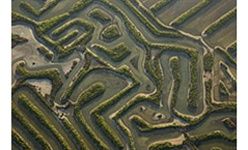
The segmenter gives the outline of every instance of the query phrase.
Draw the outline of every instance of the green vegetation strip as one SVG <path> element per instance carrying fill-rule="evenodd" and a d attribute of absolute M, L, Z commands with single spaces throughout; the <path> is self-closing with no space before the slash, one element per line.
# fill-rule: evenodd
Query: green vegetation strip
<path fill-rule="evenodd" d="M 128 49 L 124 44 L 125 43 L 121 43 L 119 44 L 113 48 L 112 49 L 108 49 L 103 46 L 95 44 L 93 48 L 95 48 L 95 49 L 104 53 L 108 56 L 109 56 L 111 60 L 115 62 L 119 62 L 121 61 L 131 54 L 131 51 L 129 50 Z"/>
<path fill-rule="evenodd" d="M 74 112 L 77 120 L 78 120 L 85 130 L 85 131 L 93 140 L 97 147 L 101 148 L 102 149 L 106 150 L 108 149 L 107 145 L 103 142 L 86 122 L 87 122 L 83 116 L 83 115 L 80 114 L 80 110 L 83 106 L 86 103 L 103 94 L 105 90 L 105 86 L 102 83 L 98 82 L 96 83 L 95 83 L 85 90 L 80 94 L 78 99 L 77 104 L 75 107 L 75 111 Z"/>
<path fill-rule="evenodd" d="M 72 95 L 73 91 L 76 87 L 76 86 L 80 84 L 80 82 L 84 79 L 85 75 L 89 72 L 88 68 L 81 68 L 78 74 L 74 77 L 73 78 L 72 82 L 71 83 L 68 88 L 65 89 L 61 99 L 63 100 L 68 98 Z"/>
<path fill-rule="evenodd" d="M 223 133 L 220 131 L 216 130 L 216 131 L 206 134 L 199 136 L 190 136 L 186 133 L 184 134 L 186 138 L 186 140 L 181 143 L 183 144 L 175 145 L 173 144 L 168 142 L 156 143 L 149 145 L 149 150 L 165 150 L 175 149 L 179 148 L 187 143 L 192 143 L 196 145 L 199 145 L 201 142 L 206 141 L 212 139 L 222 139 L 232 143 L 234 143 L 236 142 L 236 138 L 235 137 L 231 137 L 231 138 L 227 136 Z"/>
<path fill-rule="evenodd" d="M 84 117 L 80 114 L 80 110 L 78 109 L 76 109 L 74 110 L 75 116 L 77 120 L 84 129 L 86 134 L 88 134 L 93 140 L 95 145 L 102 150 L 109 150 L 108 146 L 102 141 L 94 131 L 87 123 L 87 122 Z"/>
<path fill-rule="evenodd" d="M 84 9 L 91 4 L 94 0 L 78 0 L 74 5 L 73 3 L 72 9 L 69 10 L 70 15 L 71 14 L 76 13 Z"/>
<path fill-rule="evenodd" d="M 207 106 L 210 107 L 212 107 L 212 95 L 211 97 L 212 91 L 212 80 L 210 79 L 207 81 L 205 81 L 205 86 L 206 96 L 205 97 Z"/>
<path fill-rule="evenodd" d="M 100 23 L 105 24 L 111 21 L 111 18 L 110 17 L 106 12 L 99 8 L 95 8 L 89 12 L 89 16 L 99 21 Z"/>
<path fill-rule="evenodd" d="M 54 56 L 53 52 L 46 48 L 46 47 L 41 46 L 37 48 L 37 50 L 40 54 L 44 55 L 44 57 L 50 61 L 51 61 Z"/>
<path fill-rule="evenodd" d="M 180 34 L 176 33 L 177 32 L 167 31 L 161 31 L 159 30 L 149 21 L 148 20 L 129 0 L 125 0 L 123 1 L 128 7 L 137 17 L 151 32 L 157 36 L 162 37 L 167 37 L 176 38 L 181 37 Z M 131 25 L 129 26 L 132 26 L 131 23 L 127 23 Z M 135 29 L 136 28 L 132 29 L 132 30 L 136 30 Z M 137 36 L 139 35 L 136 36 L 138 37 L 141 35 Z M 123 15 L 125 16 L 124 13 Z M 128 18 L 127 21 L 129 20 Z M 138 31 L 134 31 L 136 32 Z"/>
<path fill-rule="evenodd" d="M 143 119 L 139 116 L 135 115 L 131 117 L 131 120 L 137 125 L 138 125 L 139 130 L 143 132 L 148 131 L 152 131 L 150 130 L 155 129 Z"/>
<path fill-rule="evenodd" d="M 199 54 L 196 53 L 191 53 L 190 71 L 191 85 L 190 83 L 189 95 L 187 100 L 188 102 L 188 108 L 191 110 L 193 110 L 197 108 L 197 102 L 199 99 L 199 95 L 198 82 L 199 84 L 197 77 L 198 77 L 197 74 L 198 57 L 197 55 Z"/>
<path fill-rule="evenodd" d="M 228 47 L 227 46 L 227 51 L 229 54 L 230 55 L 235 59 L 236 57 L 237 49 L 237 45 L 236 41 L 233 43 Z"/>
<path fill-rule="evenodd" d="M 159 57 L 155 57 L 153 60 L 151 57 L 151 51 L 149 50 L 148 49 L 145 57 L 145 69 L 146 71 L 151 77 L 157 86 L 158 89 L 160 89 L 162 80 L 162 71 L 159 65 L 160 61 L 159 63 Z"/>
<path fill-rule="evenodd" d="M 121 129 L 128 137 L 129 141 L 130 150 L 136 150 L 135 146 L 134 137 L 133 138 L 131 131 L 127 128 L 129 127 L 126 127 L 124 123 L 120 118 L 118 121 L 117 119 L 117 124 Z"/>
<path fill-rule="evenodd" d="M 67 141 L 60 133 L 56 128 L 47 118 L 40 110 L 39 108 L 35 106 L 27 96 L 23 94 L 20 94 L 18 98 L 19 102 L 32 114 L 39 120 L 41 124 L 47 128 L 58 140 L 61 144 L 63 149 L 69 150 L 70 149 L 71 149 Z"/>
<path fill-rule="evenodd" d="M 79 31 L 77 30 L 73 30 L 75 31 L 70 32 L 58 40 L 58 43 L 61 45 L 65 45 L 65 43 L 66 43 L 75 38 L 76 38 L 79 33 Z"/>
<path fill-rule="evenodd" d="M 57 25 L 70 17 L 70 14 L 68 13 L 64 13 L 62 14 L 49 19 L 43 21 L 38 23 L 38 30 L 43 33 L 47 32 L 49 30 Z"/>
<path fill-rule="evenodd" d="M 138 9 L 139 7 L 139 11 L 141 11 L 144 16 L 148 19 L 151 21 L 149 22 L 151 22 L 158 27 L 158 31 L 165 30 L 173 32 L 176 34 L 177 34 L 178 37 L 182 37 L 182 36 L 177 30 L 163 24 L 150 10 L 145 7 L 141 1 L 142 0 L 133 0 L 131 1 Z"/>
<path fill-rule="evenodd" d="M 84 138 L 81 137 L 79 132 L 75 129 L 73 124 L 66 118 L 63 118 L 62 121 L 67 130 L 68 130 L 75 140 L 76 141 L 76 145 L 80 147 L 80 149 L 86 150 L 90 150 L 89 149 L 86 145 L 86 140 L 85 142 Z"/>
<path fill-rule="evenodd" d="M 214 63 L 214 57 L 212 53 L 208 52 L 203 56 L 204 70 L 206 72 L 212 72 L 212 68 Z"/>
<path fill-rule="evenodd" d="M 24 62 L 21 62 L 16 68 L 16 73 L 19 75 L 21 75 L 21 79 L 23 80 L 30 79 L 37 79 L 44 78 L 48 79 L 52 81 L 53 88 L 52 90 L 52 94 L 55 94 L 57 90 L 61 87 L 63 83 L 58 69 L 53 68 L 42 70 L 38 70 L 32 71 L 34 70 L 28 70 L 26 67 Z"/>
<path fill-rule="evenodd" d="M 24 43 L 28 42 L 28 39 L 25 38 L 20 36 L 21 35 L 16 34 L 12 34 L 11 39 L 12 37 L 12 43 L 11 41 L 12 45 L 12 49 L 13 48 L 18 45 L 24 44 Z"/>
<path fill-rule="evenodd" d="M 32 25 L 35 25 L 37 23 L 35 21 L 29 18 L 14 11 L 12 11 L 12 21 L 13 23 L 21 21 L 19 22 L 25 22 Z"/>
<path fill-rule="evenodd" d="M 31 5 L 27 2 L 25 1 L 21 1 L 20 6 L 22 8 L 29 13 L 30 13 L 35 16 L 38 17 L 40 16 L 49 9 L 53 7 L 59 3 L 61 1 L 59 0 L 51 0 L 43 2 L 45 3 L 43 7 L 38 10 Z"/>
<path fill-rule="evenodd" d="M 172 57 L 170 60 L 170 65 L 173 78 L 174 82 L 174 85 L 172 91 L 173 91 L 171 99 L 171 108 L 174 108 L 176 106 L 176 102 L 178 93 L 180 86 L 181 81 L 180 77 L 181 79 L 180 74 L 180 59 L 177 57 Z"/>
<path fill-rule="evenodd" d="M 52 32 L 52 36 L 58 36 L 67 30 L 72 26 L 75 25 L 83 27 L 86 31 L 90 30 L 92 32 L 91 30 L 93 29 L 93 25 L 87 21 L 82 19 L 75 19 L 71 20 L 61 26 L 57 28 L 53 31 Z"/>
<path fill-rule="evenodd" d="M 222 96 L 225 97 L 229 97 L 229 93 L 228 90 L 223 82 L 224 81 L 219 81 L 219 93 L 221 98 Z"/>
<path fill-rule="evenodd" d="M 232 57 L 231 55 L 221 48 L 219 47 L 217 47 L 213 50 L 217 53 L 218 53 L 224 57 L 228 62 L 229 63 L 234 66 L 236 66 L 236 62 Z"/>
<path fill-rule="evenodd" d="M 117 103 L 120 98 L 123 97 L 128 93 L 139 84 L 137 83 L 132 83 L 132 84 L 128 86 L 117 94 L 112 97 L 111 98 L 106 100 L 102 103 L 96 108 L 92 111 L 92 114 L 95 118 L 98 126 L 105 132 L 107 136 L 111 141 L 114 144 L 120 149 L 123 149 L 124 147 L 124 145 L 122 143 L 120 138 L 119 137 L 112 129 L 107 123 L 105 119 L 101 115 L 102 113 L 110 107 Z"/>
<path fill-rule="evenodd" d="M 97 125 L 101 127 L 106 135 L 110 140 L 110 141 L 118 147 L 118 149 L 123 149 L 124 147 L 124 146 L 121 141 L 120 137 L 113 131 L 113 128 L 108 125 L 104 118 L 104 117 L 101 116 L 97 114 L 95 114 Z"/>
<path fill-rule="evenodd" d="M 164 7 L 169 4 L 169 3 L 173 1 L 174 0 L 160 0 L 154 4 L 150 7 L 150 9 L 153 13 L 157 13 L 159 11 Z"/>
<path fill-rule="evenodd" d="M 75 31 L 69 33 L 63 37 L 59 39 L 56 45 L 65 45 L 65 46 L 58 46 L 60 57 L 61 58 L 67 56 L 72 53 L 75 48 L 79 45 L 84 45 L 91 40 L 93 32 L 94 32 L 94 25 L 85 20 L 78 19 L 74 19 L 64 24 L 56 29 L 51 33 L 53 37 L 54 36 L 58 36 L 60 35 L 74 25 L 81 27 L 83 27 L 84 31 L 86 31 L 87 32 L 83 33 L 76 39 L 67 45 L 65 43 L 74 38 L 79 34 L 79 31 L 75 30 Z"/>
<path fill-rule="evenodd" d="M 197 13 L 202 9 L 210 4 L 213 0 L 203 0 L 203 1 L 194 6 L 185 12 L 170 23 L 170 25 L 174 26 L 178 26 L 182 24 L 187 20 L 193 16 Z"/>
<path fill-rule="evenodd" d="M 155 48 L 162 49 L 181 50 L 182 48 L 181 46 L 165 44 L 154 44 L 149 42 L 144 36 L 137 28 L 133 23 L 120 9 L 116 7 L 111 3 L 107 0 L 101 0 L 102 3 L 108 8 L 115 13 L 121 17 L 127 29 L 132 36 L 137 42 L 143 45 L 149 46 Z M 174 37 L 181 37 L 180 35 L 176 33 L 177 34 L 172 36 Z M 128 1 L 125 1 L 125 2 L 128 6 L 130 5 Z M 154 29 L 158 31 L 160 31 L 155 28 Z M 131 5 L 132 7 L 134 6 L 132 5 Z M 176 32 L 172 33 L 175 34 L 175 33 Z M 136 9 L 135 7 L 134 9 Z M 169 34 L 171 34 L 170 32 Z M 163 36 L 165 36 L 164 34 Z"/>
<path fill-rule="evenodd" d="M 81 105 L 83 105 L 89 101 L 101 95 L 105 92 L 105 88 L 104 84 L 100 82 L 97 82 L 93 84 L 88 88 L 82 92 L 81 93 L 78 98 L 77 100 L 79 101 L 77 103 Z"/>
<path fill-rule="evenodd" d="M 206 36 L 212 34 L 218 30 L 222 27 L 228 22 L 232 19 L 236 17 L 236 8 L 235 8 L 231 10 L 222 16 L 214 22 L 207 27 L 203 32 L 203 35 Z"/>
<path fill-rule="evenodd" d="M 12 140 L 18 144 L 18 148 L 19 147 L 25 150 L 31 150 L 31 146 L 22 138 L 24 137 L 21 137 L 21 136 L 16 130 L 12 128 Z"/>
<path fill-rule="evenodd" d="M 46 150 L 50 150 L 52 149 L 48 142 L 41 136 L 41 132 L 40 134 L 31 123 L 26 119 L 25 118 L 20 112 L 21 111 L 17 110 L 13 105 L 12 110 L 12 114 L 13 118 L 14 118 L 20 122 L 31 135 L 34 139 L 36 141 L 42 146 L 42 149 Z"/>
<path fill-rule="evenodd" d="M 103 40 L 112 41 L 118 39 L 121 35 L 121 34 L 117 25 L 118 24 L 112 24 L 103 29 L 102 33 L 101 31 L 101 35 L 103 39 Z"/>

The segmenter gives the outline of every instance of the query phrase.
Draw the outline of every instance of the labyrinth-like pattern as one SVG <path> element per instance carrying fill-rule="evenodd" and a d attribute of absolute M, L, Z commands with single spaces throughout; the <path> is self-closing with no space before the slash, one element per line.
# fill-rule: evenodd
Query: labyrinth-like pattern
<path fill-rule="evenodd" d="M 236 0 L 230 0 L 12 0 L 12 149 L 30 149 L 39 150 L 48 149 L 59 150 L 63 149 L 74 150 L 117 150 L 121 149 L 154 150 L 176 149 L 181 150 L 236 150 Z"/>

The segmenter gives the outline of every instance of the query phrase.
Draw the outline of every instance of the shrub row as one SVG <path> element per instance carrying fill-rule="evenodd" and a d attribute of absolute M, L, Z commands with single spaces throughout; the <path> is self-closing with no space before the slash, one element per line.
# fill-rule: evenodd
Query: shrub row
<path fill-rule="evenodd" d="M 18 45 L 23 44 L 29 41 L 28 40 L 28 39 L 25 38 L 20 36 L 21 35 L 16 34 L 12 34 L 12 38 L 11 36 L 12 40 L 12 43 L 11 41 L 12 46 L 11 47 L 13 48 Z"/>
<path fill-rule="evenodd" d="M 111 21 L 111 17 L 104 11 L 99 8 L 95 8 L 89 12 L 89 16 L 93 18 L 103 24 L 105 24 Z"/>
<path fill-rule="evenodd" d="M 19 75 L 21 75 L 21 79 L 25 80 L 31 78 L 37 79 L 42 78 L 46 78 L 52 81 L 52 86 L 53 86 L 52 90 L 52 94 L 55 94 L 60 87 L 61 87 L 63 83 L 61 77 L 60 79 L 60 74 L 58 70 L 57 69 L 53 69 L 37 70 L 35 71 L 29 70 L 25 67 L 25 63 L 20 63 L 16 68 L 16 73 Z"/>
<path fill-rule="evenodd" d="M 78 49 L 79 45 L 73 44 L 73 45 L 71 44 L 75 42 L 74 40 L 73 42 L 68 45 L 67 45 L 64 47 L 59 47 L 58 50 L 58 55 L 59 53 L 58 58 L 59 58 L 61 59 L 66 57 L 73 53 L 74 51 Z M 89 40 L 87 35 L 84 34 L 80 36 L 79 39 L 76 39 L 77 42 L 80 43 L 80 41 L 85 42 L 87 42 L 83 40 Z"/>
<path fill-rule="evenodd" d="M 203 1 L 194 6 L 185 12 L 170 23 L 170 25 L 174 26 L 178 26 L 182 24 L 187 20 L 193 16 L 197 13 L 202 9 L 207 6 L 213 1 L 211 0 L 203 0 Z"/>
<path fill-rule="evenodd" d="M 133 99 L 129 101 L 125 104 L 123 105 L 121 109 L 120 109 L 115 112 L 115 116 L 112 118 L 115 119 L 119 118 L 124 114 L 133 106 L 141 102 L 146 101 L 153 101 L 153 98 L 150 96 L 146 97 L 148 96 L 143 96 L 139 95 Z"/>
<path fill-rule="evenodd" d="M 86 45 L 92 38 L 94 30 L 94 26 L 91 24 L 89 24 L 85 22 L 83 22 L 85 29 L 87 32 L 84 34 L 83 34 L 76 39 L 71 43 L 70 44 L 65 46 L 66 47 L 62 47 L 59 51 L 59 55 L 60 54 L 59 58 L 62 58 L 69 55 L 70 54 L 80 45 Z"/>
<path fill-rule="evenodd" d="M 90 71 L 84 68 L 80 68 L 82 69 L 80 70 L 78 75 L 74 77 L 73 78 L 72 82 L 73 81 L 67 89 L 65 89 L 62 97 L 62 101 L 64 99 L 70 98 L 69 97 L 72 95 L 73 91 L 78 84 L 82 81 L 85 76 L 85 75 Z"/>
<path fill-rule="evenodd" d="M 207 107 L 207 109 L 205 113 L 200 116 L 198 116 L 193 118 L 189 116 L 183 114 L 179 112 L 174 109 L 172 110 L 174 115 L 180 118 L 191 125 L 192 126 L 198 123 L 203 120 L 206 116 L 213 112 L 211 109 L 212 108 Z"/>
<path fill-rule="evenodd" d="M 41 145 L 42 149 L 46 150 L 50 150 L 52 149 L 48 142 L 44 139 L 43 138 L 39 132 L 34 128 L 34 126 L 30 124 L 30 122 L 26 119 L 25 118 L 14 106 L 12 109 L 12 114 L 13 118 L 14 118 L 20 122 L 31 135 L 34 139 L 36 141 Z"/>
<path fill-rule="evenodd" d="M 197 70 L 198 58 L 197 53 L 191 53 L 190 71 L 191 85 L 190 83 L 189 95 L 187 100 L 188 102 L 188 108 L 193 111 L 197 108 L 197 102 L 199 98 L 198 79 L 197 81 Z"/>
<path fill-rule="evenodd" d="M 70 14 L 76 13 L 84 9 L 88 6 L 94 1 L 92 0 L 78 0 L 75 4 L 74 3 L 72 7 L 69 11 Z"/>
<path fill-rule="evenodd" d="M 184 46 L 182 46 L 174 44 L 157 44 L 152 43 L 149 45 L 151 48 L 163 50 L 164 52 L 168 51 L 177 52 L 182 52 L 186 54 L 187 56 L 192 57 L 197 54 L 197 51 L 194 49 Z"/>
<path fill-rule="evenodd" d="M 115 13 L 121 16 L 122 19 L 130 34 L 132 34 L 135 39 L 140 43 L 145 45 L 149 43 L 148 42 L 143 35 L 131 21 L 121 10 L 113 5 L 113 4 L 106 0 L 101 0 L 102 3 L 111 10 Z"/>
<path fill-rule="evenodd" d="M 155 92 L 152 97 L 152 98 L 154 101 L 155 102 L 159 102 L 162 91 L 163 79 L 163 75 L 162 70 L 160 66 L 159 56 L 156 56 L 152 61 L 151 56 L 151 52 L 148 48 L 147 51 L 145 58 L 145 71 L 149 74 L 157 88 L 156 94 Z"/>
<path fill-rule="evenodd" d="M 203 31 L 203 35 L 209 35 L 215 32 L 222 27 L 229 21 L 233 18 L 236 17 L 236 8 L 235 8 L 231 10 L 225 14 L 217 20 L 210 25 Z"/>
<path fill-rule="evenodd" d="M 227 137 L 225 134 L 220 131 L 216 130 L 218 131 L 210 132 L 210 133 L 199 136 L 196 136 L 190 137 L 190 141 L 191 141 L 197 145 L 199 145 L 201 142 L 206 141 L 212 139 L 220 138 L 227 141 L 234 143 L 236 143 L 236 139 L 235 137 L 231 138 Z"/>
<path fill-rule="evenodd" d="M 130 84 L 132 85 L 129 85 L 118 93 L 112 97 L 106 100 L 93 110 L 93 114 L 101 114 L 102 112 L 103 111 L 108 109 L 108 107 L 112 106 L 118 102 L 119 99 L 123 97 L 130 92 L 131 92 L 131 90 L 135 88 L 138 85 L 134 83 Z"/>
<path fill-rule="evenodd" d="M 75 108 L 74 112 L 76 119 L 84 129 L 86 134 L 87 134 L 93 139 L 94 143 L 95 144 L 97 148 L 104 150 L 109 150 L 108 146 L 102 141 L 87 123 L 87 122 L 84 117 L 80 114 L 80 110 L 79 108 Z"/>
<path fill-rule="evenodd" d="M 148 149 L 151 150 L 167 150 L 172 149 L 177 147 L 177 145 L 174 145 L 168 142 L 164 142 L 162 143 L 155 143 L 150 145 Z"/>
<path fill-rule="evenodd" d="M 218 53 L 223 56 L 226 60 L 230 62 L 230 64 L 236 66 L 236 62 L 232 57 L 232 56 L 228 54 L 230 53 L 228 53 L 219 47 L 217 47 L 214 49 L 216 53 Z"/>
<path fill-rule="evenodd" d="M 90 150 L 89 149 L 86 145 L 86 143 L 84 139 L 80 136 L 79 132 L 75 129 L 71 123 L 67 118 L 63 118 L 62 121 L 64 125 L 71 135 L 72 135 L 76 142 L 76 145 L 80 147 L 80 149 L 86 150 Z"/>
<path fill-rule="evenodd" d="M 89 31 L 93 32 L 91 31 L 95 28 L 94 27 L 92 24 L 85 20 L 79 19 L 75 19 L 71 20 L 57 28 L 53 31 L 52 30 L 52 34 L 51 32 L 52 36 L 58 36 L 70 28 L 70 27 L 75 25 L 76 26 L 82 26 L 85 30 L 89 32 Z"/>
<path fill-rule="evenodd" d="M 80 110 L 84 104 L 99 96 L 103 94 L 105 90 L 105 86 L 102 83 L 98 82 L 96 83 L 95 83 L 85 90 L 79 95 L 77 105 L 75 107 L 75 111 L 74 111 L 76 118 L 83 126 L 87 134 L 93 139 L 97 146 L 98 147 L 102 149 L 108 149 L 105 143 L 102 142 L 101 139 L 99 139 L 93 130 L 86 124 L 86 120 L 84 118 L 80 113 Z"/>
<path fill-rule="evenodd" d="M 170 31 L 161 31 L 159 30 L 149 21 L 148 20 L 145 16 L 143 16 L 139 10 L 135 7 L 134 6 L 130 1 L 126 0 L 122 1 L 130 8 L 137 17 L 151 32 L 157 36 L 162 37 L 169 37 L 176 38 L 181 37 L 178 33 Z"/>
<path fill-rule="evenodd" d="M 170 60 L 170 65 L 173 78 L 174 82 L 173 91 L 171 99 L 171 108 L 173 109 L 176 105 L 177 97 L 180 86 L 181 81 L 180 77 L 181 79 L 180 74 L 180 59 L 177 57 L 172 57 Z"/>
<path fill-rule="evenodd" d="M 25 11 L 33 15 L 38 17 L 39 15 L 40 17 L 40 12 L 31 5 L 26 1 L 21 1 L 20 6 L 20 8 L 24 9 Z"/>
<path fill-rule="evenodd" d="M 65 49 L 70 48 L 77 47 L 79 45 L 86 45 L 92 38 L 93 30 L 91 30 L 85 34 L 82 34 L 82 35 L 67 46 L 66 45 Z"/>
<path fill-rule="evenodd" d="M 136 115 L 134 115 L 133 117 L 132 115 L 131 121 L 133 121 L 138 127 L 141 131 L 150 131 L 154 128 L 152 127 L 140 117 Z"/>
<path fill-rule="evenodd" d="M 187 140 L 185 140 L 182 144 L 178 145 L 174 145 L 168 142 L 160 143 L 156 143 L 149 146 L 149 150 L 160 150 L 169 149 L 173 149 L 177 148 L 176 149 L 180 147 L 188 142 L 192 143 L 198 146 L 201 142 L 206 141 L 212 139 L 220 138 L 225 140 L 229 142 L 235 143 L 236 142 L 236 138 L 230 138 L 228 137 L 220 131 L 215 131 L 213 132 L 199 136 L 189 136 L 188 135 Z"/>
<path fill-rule="evenodd" d="M 219 86 L 219 91 L 220 97 L 228 98 L 229 96 L 229 95 L 228 91 L 223 82 L 220 81 Z"/>
<path fill-rule="evenodd" d="M 163 72 L 160 66 L 160 62 L 158 57 L 155 57 L 154 60 L 150 61 L 150 64 L 153 69 L 152 68 L 153 72 L 154 73 L 152 73 L 155 78 L 155 80 L 157 83 L 158 87 L 160 87 L 161 87 L 161 83 L 163 79 L 163 75 L 162 71 Z M 161 88 L 157 88 L 159 89 Z"/>
<path fill-rule="evenodd" d="M 120 62 L 124 59 L 129 55 L 131 54 L 131 51 L 129 50 L 128 49 L 124 44 L 125 43 L 121 43 L 119 44 L 113 48 L 112 49 L 108 49 L 100 45 L 96 44 L 94 46 L 95 49 L 104 53 L 108 56 L 109 56 L 112 61 L 116 62 Z"/>
<path fill-rule="evenodd" d="M 45 47 L 41 46 L 37 48 L 37 50 L 40 54 L 44 55 L 44 57 L 50 61 L 53 59 L 54 55 L 50 50 Z"/>
<path fill-rule="evenodd" d="M 110 25 L 103 29 L 101 33 L 101 37 L 104 39 L 102 40 L 111 41 L 118 39 L 121 35 L 121 34 L 117 25 L 118 24 L 110 24 Z"/>
<path fill-rule="evenodd" d="M 50 51 L 51 50 L 55 53 L 57 53 L 59 49 L 63 48 L 62 47 L 59 43 L 53 40 L 47 35 L 43 33 L 37 28 L 35 28 L 35 31 L 37 32 L 35 32 L 37 35 L 45 44 L 46 45 L 50 47 Z"/>
<path fill-rule="evenodd" d="M 72 66 L 71 66 L 69 71 L 67 73 L 66 71 L 65 77 L 68 78 L 70 74 L 76 66 L 78 63 L 75 59 L 72 63 Z"/>
<path fill-rule="evenodd" d="M 79 31 L 77 30 L 72 30 L 74 31 L 70 32 L 58 40 L 58 43 L 62 45 L 66 45 L 64 44 L 75 38 L 79 33 Z"/>
<path fill-rule="evenodd" d="M 93 115 L 95 116 L 97 124 L 102 130 L 103 128 L 103 130 L 106 135 L 114 145 L 116 145 L 118 149 L 123 149 L 124 147 L 124 145 L 122 143 L 120 138 L 119 137 L 112 129 L 107 123 L 103 117 L 98 114 Z"/>
<path fill-rule="evenodd" d="M 227 48 L 227 51 L 229 54 L 230 55 L 235 59 L 236 59 L 237 47 L 236 43 L 235 41 L 232 45 Z"/>
<path fill-rule="evenodd" d="M 105 132 L 107 136 L 111 141 L 114 144 L 120 149 L 122 149 L 124 148 L 123 144 L 122 144 L 120 139 L 116 133 L 112 132 L 112 130 L 111 128 L 106 122 L 102 116 L 99 115 L 102 113 L 103 113 L 103 111 L 108 109 L 108 107 L 112 106 L 116 103 L 117 103 L 120 98 L 124 96 L 128 93 L 135 87 L 138 85 L 134 83 L 131 85 L 130 85 L 114 96 L 109 99 L 106 100 L 98 106 L 98 107 L 93 110 L 92 114 L 95 118 L 98 126 Z"/>
<path fill-rule="evenodd" d="M 51 8 L 52 8 L 58 4 L 61 0 L 49 0 L 51 1 L 46 1 L 46 3 L 40 10 L 40 16 L 42 14 Z"/>
<path fill-rule="evenodd" d="M 38 30 L 43 33 L 47 32 L 49 30 L 57 25 L 63 21 L 69 18 L 70 16 L 70 14 L 68 13 L 64 13 L 60 15 L 59 15 L 43 21 L 39 22 L 37 26 L 37 30 Z"/>
<path fill-rule="evenodd" d="M 75 31 L 70 32 L 64 36 L 62 38 L 58 39 L 58 43 L 61 45 L 64 45 L 71 40 L 75 38 L 76 38 L 79 33 L 79 31 L 77 30 L 73 30 Z"/>
<path fill-rule="evenodd" d="M 206 95 L 205 97 L 207 106 L 210 106 L 211 108 L 212 104 L 212 99 L 211 95 L 212 91 L 212 80 L 210 79 L 207 81 L 205 81 L 205 89 L 206 93 L 205 91 Z"/>
<path fill-rule="evenodd" d="M 154 13 L 158 12 L 159 11 L 164 7 L 169 4 L 172 0 L 161 0 L 157 2 L 150 7 L 150 10 Z"/>
<path fill-rule="evenodd" d="M 77 103 L 79 104 L 75 107 L 81 107 L 79 106 L 83 105 L 91 100 L 96 98 L 101 95 L 105 92 L 105 88 L 104 84 L 100 82 L 97 82 L 93 84 L 85 90 L 81 92 L 77 100 L 79 101 Z"/>
<path fill-rule="evenodd" d="M 23 22 L 33 25 L 37 24 L 36 23 L 35 21 L 27 17 L 16 12 L 12 11 L 12 23 L 18 22 L 21 21 L 19 22 Z"/>
<path fill-rule="evenodd" d="M 12 141 L 16 142 L 18 144 L 18 148 L 20 145 L 21 148 L 27 150 L 31 150 L 31 146 L 23 139 L 15 129 L 12 129 Z"/>
<path fill-rule="evenodd" d="M 166 31 L 164 34 L 168 34 L 168 35 L 173 32 L 174 32 L 175 38 L 182 37 L 182 36 L 177 30 L 164 25 L 153 13 L 142 4 L 140 0 L 134 0 L 130 1 L 136 6 L 134 7 L 139 8 L 139 11 L 143 14 L 144 14 L 147 19 L 151 20 L 152 24 L 153 23 L 161 29 L 162 30 L 157 30 L 159 31 L 163 30 L 172 31 L 167 33 Z M 173 37 L 172 35 L 168 37 Z"/>
<path fill-rule="evenodd" d="M 182 52 L 186 54 L 191 58 L 190 67 L 190 74 L 191 82 L 188 99 L 187 98 L 188 103 L 188 107 L 192 110 L 193 110 L 197 107 L 197 103 L 196 102 L 198 98 L 198 94 L 199 92 L 198 88 L 197 73 L 198 54 L 198 53 L 195 49 L 191 49 L 186 47 L 173 45 L 156 44 L 152 44 L 151 46 L 152 48 L 156 48 L 166 51 Z"/>
<path fill-rule="evenodd" d="M 128 137 L 129 139 L 129 145 L 130 147 L 129 146 L 130 150 L 136 150 L 135 146 L 134 139 L 130 130 L 124 125 L 123 121 L 119 119 L 118 121 L 117 119 L 117 124 L 121 129 Z"/>
<path fill-rule="evenodd" d="M 235 118 L 233 118 L 229 117 L 231 118 L 226 118 L 222 120 L 223 123 L 225 127 L 229 129 L 230 130 L 235 130 L 236 128 L 236 122 Z"/>
<path fill-rule="evenodd" d="M 70 148 L 69 144 L 68 143 L 65 138 L 61 135 L 54 125 L 52 124 L 51 123 L 43 113 L 36 107 L 26 95 L 22 94 L 21 93 L 18 97 L 18 99 L 21 105 L 25 108 L 39 120 L 41 124 L 49 130 L 58 140 L 61 144 L 63 148 L 69 150 Z"/>
<path fill-rule="evenodd" d="M 212 68 L 214 63 L 214 57 L 212 53 L 208 52 L 206 52 L 208 53 L 203 56 L 204 70 L 206 72 L 212 72 Z"/>
<path fill-rule="evenodd" d="M 31 5 L 27 2 L 25 1 L 21 1 L 20 6 L 22 8 L 26 11 L 37 17 L 41 16 L 44 12 L 58 4 L 60 1 L 61 0 L 51 0 L 46 2 L 45 2 L 44 6 L 40 9 L 38 10 L 36 9 Z"/>

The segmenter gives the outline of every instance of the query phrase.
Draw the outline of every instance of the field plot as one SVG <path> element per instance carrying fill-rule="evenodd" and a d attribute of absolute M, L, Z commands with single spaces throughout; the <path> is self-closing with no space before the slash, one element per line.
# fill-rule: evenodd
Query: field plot
<path fill-rule="evenodd" d="M 237 52 L 236 33 L 236 0 L 84 0 L 14 0 L 12 10 L 12 146 L 14 150 L 21 149 L 41 150 L 45 149 L 58 150 L 64 149 L 71 150 L 194 150 L 236 150 L 236 56 Z"/>

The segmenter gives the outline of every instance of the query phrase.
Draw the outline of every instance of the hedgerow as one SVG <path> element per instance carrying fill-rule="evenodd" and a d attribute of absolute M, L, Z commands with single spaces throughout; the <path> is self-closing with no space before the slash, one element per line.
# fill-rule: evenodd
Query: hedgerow
<path fill-rule="evenodd" d="M 21 93 L 18 97 L 18 100 L 21 105 L 25 108 L 33 115 L 38 119 L 40 123 L 50 131 L 58 140 L 61 144 L 63 148 L 63 149 L 70 150 L 70 148 L 69 144 L 68 144 L 66 139 L 61 135 L 54 125 L 50 123 L 50 122 L 44 114 L 36 107 L 26 95 L 22 94 Z"/>
<path fill-rule="evenodd" d="M 126 58 L 127 56 L 131 54 L 131 51 L 129 50 L 128 49 L 124 44 L 125 43 L 121 43 L 116 46 L 110 49 L 108 49 L 100 45 L 96 44 L 94 44 L 93 48 L 95 48 L 95 49 L 104 53 L 108 56 L 109 56 L 111 60 L 115 62 L 119 62 Z"/>

